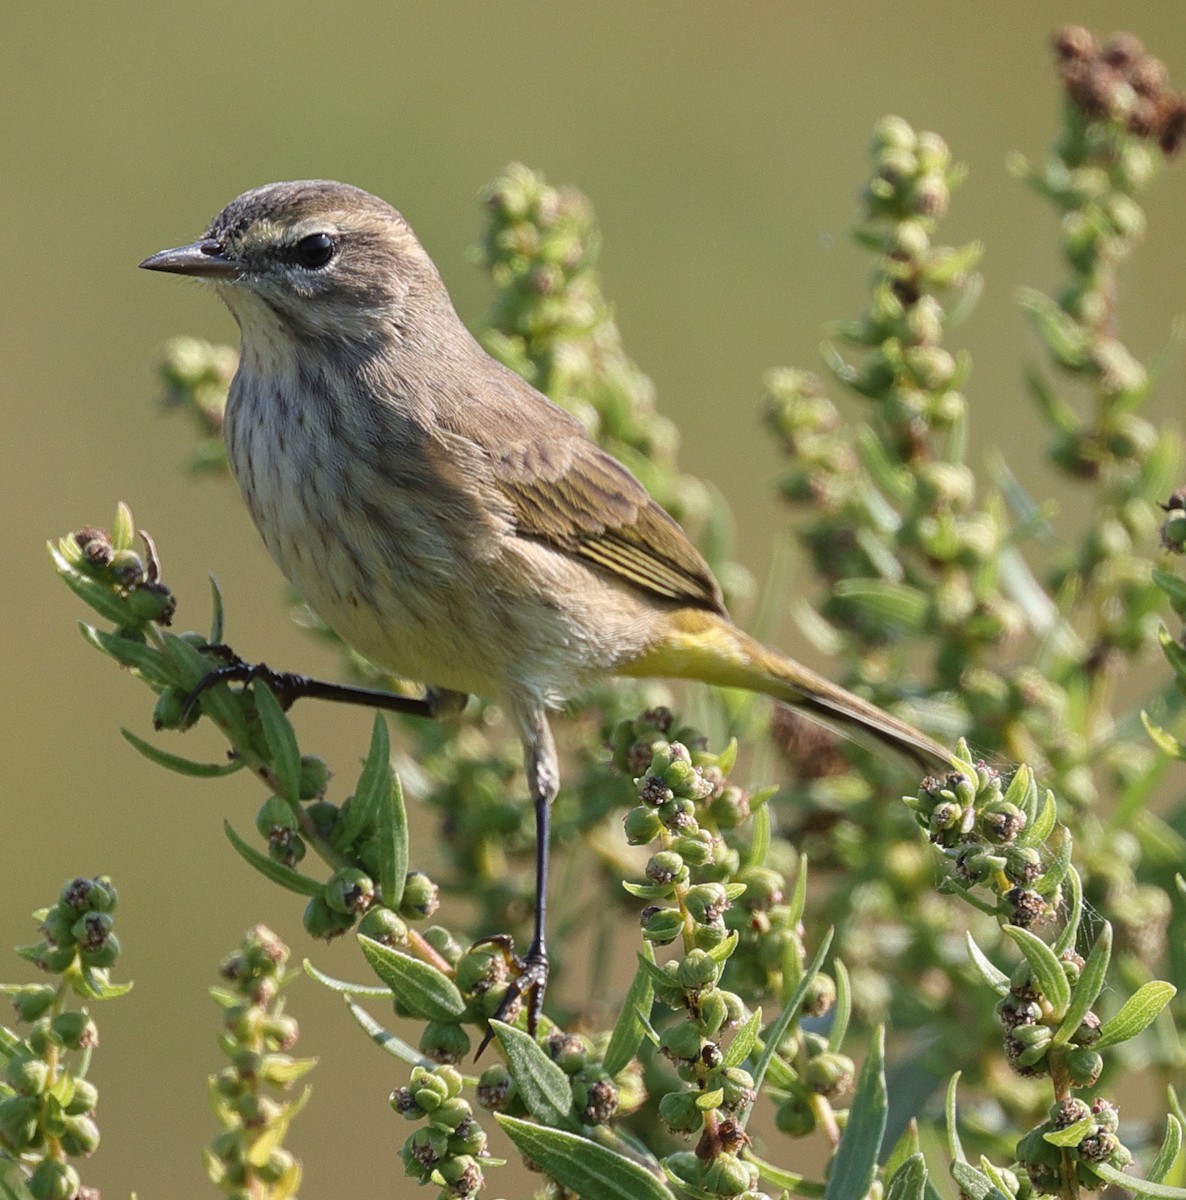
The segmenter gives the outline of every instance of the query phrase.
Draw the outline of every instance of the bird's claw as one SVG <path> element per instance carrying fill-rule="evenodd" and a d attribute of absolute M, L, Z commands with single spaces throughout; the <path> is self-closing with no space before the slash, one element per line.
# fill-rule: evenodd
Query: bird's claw
<path fill-rule="evenodd" d="M 182 720 L 187 722 L 204 692 L 219 684 L 237 682 L 246 683 L 263 682 L 276 697 L 282 709 L 287 710 L 301 694 L 307 677 L 288 672 L 277 672 L 262 663 L 247 663 L 225 644 L 215 643 L 205 647 L 206 651 L 215 657 L 224 660 L 222 665 L 214 667 L 201 677 L 185 698 L 182 707 Z"/>
<path fill-rule="evenodd" d="M 513 940 L 509 935 L 499 934 L 480 939 L 475 945 L 489 944 L 500 948 L 513 976 L 502 999 L 490 1020 L 509 1023 L 516 1019 L 524 1002 L 526 1003 L 526 1031 L 534 1038 L 541 1017 L 548 978 L 548 959 L 543 944 L 533 943 L 525 957 L 520 957 L 513 952 Z M 476 1061 L 494 1038 L 494 1028 L 488 1028 L 475 1055 Z"/>

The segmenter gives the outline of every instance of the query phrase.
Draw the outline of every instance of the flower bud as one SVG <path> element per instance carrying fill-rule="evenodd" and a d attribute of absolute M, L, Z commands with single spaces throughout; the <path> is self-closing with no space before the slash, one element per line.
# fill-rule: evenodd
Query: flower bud
<path fill-rule="evenodd" d="M 465 1030 L 459 1024 L 434 1020 L 427 1023 L 419 1039 L 419 1050 L 427 1057 L 438 1063 L 453 1064 L 460 1062 L 470 1052 L 471 1042 Z"/>
<path fill-rule="evenodd" d="M 714 985 L 719 979 L 721 966 L 707 951 L 691 949 L 679 964 L 677 978 L 680 986 L 689 992 L 698 992 Z"/>
<path fill-rule="evenodd" d="M 418 871 L 411 871 L 407 874 L 404 892 L 399 910 L 400 915 L 410 920 L 424 919 L 433 915 L 439 907 L 439 889 L 427 875 Z"/>
<path fill-rule="evenodd" d="M 335 872 L 325 886 L 324 897 L 327 904 L 332 911 L 347 916 L 353 916 L 366 911 L 374 900 L 375 888 L 373 880 L 363 871 L 357 868 L 342 868 Z"/>

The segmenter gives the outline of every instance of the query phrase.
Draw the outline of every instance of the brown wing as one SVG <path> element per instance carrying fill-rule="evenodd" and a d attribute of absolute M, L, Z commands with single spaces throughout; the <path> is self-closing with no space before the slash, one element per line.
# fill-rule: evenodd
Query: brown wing
<path fill-rule="evenodd" d="M 723 612 L 723 598 L 710 569 L 682 529 L 652 498 L 628 470 L 586 437 L 555 429 L 556 436 L 517 441 L 487 450 L 495 481 L 511 503 L 519 534 L 540 540 L 601 567 L 642 590 L 671 601 Z"/>

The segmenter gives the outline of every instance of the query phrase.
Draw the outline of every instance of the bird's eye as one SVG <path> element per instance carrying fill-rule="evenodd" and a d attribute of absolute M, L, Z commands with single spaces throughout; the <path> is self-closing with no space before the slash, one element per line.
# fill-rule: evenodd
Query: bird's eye
<path fill-rule="evenodd" d="M 324 233 L 315 233 L 298 240 L 294 248 L 294 256 L 297 263 L 309 269 L 317 269 L 327 265 L 334 255 L 337 245 L 331 235 Z"/>

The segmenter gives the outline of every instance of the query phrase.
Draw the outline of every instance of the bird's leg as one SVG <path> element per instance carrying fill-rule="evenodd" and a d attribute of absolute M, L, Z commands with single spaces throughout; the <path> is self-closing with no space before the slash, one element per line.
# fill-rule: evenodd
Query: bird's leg
<path fill-rule="evenodd" d="M 186 697 L 182 709 L 183 720 L 187 718 L 204 692 L 217 684 L 235 682 L 262 682 L 273 692 L 283 708 L 287 709 L 300 698 L 308 697 L 381 709 L 420 717 L 437 718 L 453 715 L 464 707 L 466 697 L 462 694 L 441 689 L 429 689 L 423 698 L 407 697 L 383 690 L 329 682 L 290 672 L 277 672 L 263 664 L 248 664 L 223 645 L 213 645 L 206 648 L 227 660 L 224 665 L 213 668 L 204 675 Z"/>
<path fill-rule="evenodd" d="M 535 706 L 528 708 L 516 707 L 515 715 L 523 735 L 526 777 L 534 808 L 536 828 L 534 934 L 526 956 L 514 960 L 517 972 L 493 1018 L 505 1021 L 523 998 L 527 1001 L 527 1031 L 534 1035 L 541 1015 L 548 978 L 548 961 L 545 936 L 550 833 L 550 811 L 559 788 L 559 766 L 554 742 L 543 710 Z M 487 1031 L 474 1058 L 481 1055 L 493 1036 L 493 1031 Z M 510 939 L 495 937 L 488 940 L 507 948 Z"/>

